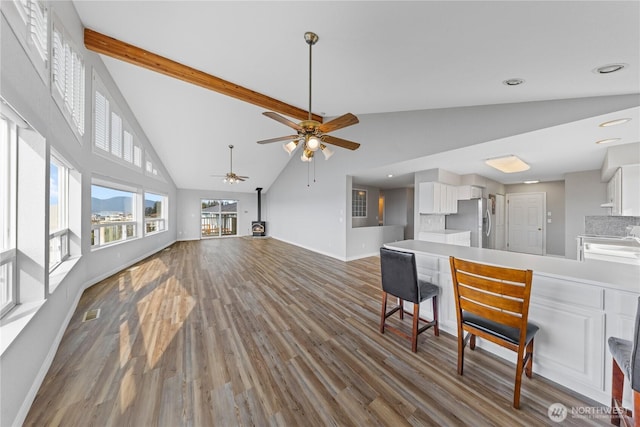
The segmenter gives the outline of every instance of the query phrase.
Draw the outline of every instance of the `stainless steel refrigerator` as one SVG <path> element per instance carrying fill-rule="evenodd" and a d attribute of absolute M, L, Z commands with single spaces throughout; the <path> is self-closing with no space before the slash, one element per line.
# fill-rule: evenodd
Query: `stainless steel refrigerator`
<path fill-rule="evenodd" d="M 445 216 L 445 225 L 447 229 L 468 230 L 471 232 L 471 247 L 488 248 L 492 247 L 492 241 L 491 237 L 492 233 L 491 215 L 489 211 L 489 206 L 488 199 L 484 198 L 479 199 L 465 200 L 458 201 L 458 213 Z"/>

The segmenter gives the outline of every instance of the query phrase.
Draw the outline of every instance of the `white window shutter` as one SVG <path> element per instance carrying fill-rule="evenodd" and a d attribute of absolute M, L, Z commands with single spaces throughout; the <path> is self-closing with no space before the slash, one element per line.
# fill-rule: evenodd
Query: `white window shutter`
<path fill-rule="evenodd" d="M 141 147 L 137 146 L 134 146 L 133 158 L 135 166 L 139 167 L 140 169 L 142 166 L 142 151 Z"/>
<path fill-rule="evenodd" d="M 123 159 L 129 163 L 133 163 L 133 137 L 131 133 L 126 130 L 124 132 Z"/>
<path fill-rule="evenodd" d="M 45 63 L 48 59 L 48 12 L 46 7 L 39 1 L 35 0 L 31 0 L 30 5 L 29 28 L 30 37 L 40 57 Z"/>
<path fill-rule="evenodd" d="M 122 120 L 119 115 L 112 111 L 111 120 L 111 153 L 115 156 L 122 157 Z"/>
<path fill-rule="evenodd" d="M 65 65 L 63 41 L 62 34 L 54 27 L 53 36 L 53 51 L 52 64 L 53 80 L 54 86 L 63 100 L 64 100 L 65 90 Z"/>
<path fill-rule="evenodd" d="M 94 143 L 96 147 L 105 151 L 109 151 L 109 102 L 104 95 L 97 91 L 95 93 L 95 121 L 94 125 L 95 139 Z"/>

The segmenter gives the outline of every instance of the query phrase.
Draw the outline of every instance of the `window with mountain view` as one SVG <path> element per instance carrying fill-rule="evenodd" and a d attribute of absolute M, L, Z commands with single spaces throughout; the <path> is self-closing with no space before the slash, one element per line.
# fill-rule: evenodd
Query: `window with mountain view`
<path fill-rule="evenodd" d="M 128 240 L 138 237 L 138 229 L 135 209 L 138 193 L 121 188 L 111 187 L 93 184 L 91 188 L 91 246 L 95 248 Z"/>
<path fill-rule="evenodd" d="M 145 213 L 144 217 L 145 229 L 145 234 L 150 234 L 166 230 L 166 215 L 167 197 L 165 196 L 148 192 L 145 192 L 144 199 L 144 207 Z"/>

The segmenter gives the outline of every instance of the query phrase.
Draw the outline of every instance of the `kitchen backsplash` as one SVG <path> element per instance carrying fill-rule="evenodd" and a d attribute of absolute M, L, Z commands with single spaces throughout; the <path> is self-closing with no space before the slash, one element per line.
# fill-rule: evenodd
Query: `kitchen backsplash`
<path fill-rule="evenodd" d="M 623 237 L 627 235 L 627 227 L 640 225 L 640 217 L 626 216 L 585 216 L 585 234 L 590 235 L 616 236 Z"/>
<path fill-rule="evenodd" d="M 421 232 L 432 231 L 445 230 L 445 215 L 434 215 L 420 214 L 420 224 L 419 231 Z"/>

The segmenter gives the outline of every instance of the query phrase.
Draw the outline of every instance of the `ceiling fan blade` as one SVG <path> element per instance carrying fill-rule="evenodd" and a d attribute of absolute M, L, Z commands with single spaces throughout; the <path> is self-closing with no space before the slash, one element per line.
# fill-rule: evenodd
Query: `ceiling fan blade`
<path fill-rule="evenodd" d="M 250 179 L 249 178 L 248 176 L 237 176 L 237 178 L 243 181 L 246 179 Z"/>
<path fill-rule="evenodd" d="M 271 143 L 275 142 L 289 140 L 295 140 L 299 138 L 299 135 L 291 135 L 287 136 L 279 137 L 258 141 L 256 143 L 263 144 Z"/>
<path fill-rule="evenodd" d="M 330 121 L 322 124 L 318 127 L 321 132 L 326 133 L 330 132 L 349 126 L 359 123 L 359 119 L 351 113 L 347 113 Z"/>
<path fill-rule="evenodd" d="M 301 126 L 274 112 L 263 112 L 263 116 L 264 115 L 290 127 L 298 131 L 299 131 L 303 130 Z"/>
<path fill-rule="evenodd" d="M 324 135 L 320 138 L 323 142 L 351 150 L 355 150 L 359 148 L 360 144 L 344 139 L 328 135 Z"/>
<path fill-rule="evenodd" d="M 211 177 L 220 178 L 224 178 L 228 175 L 208 175 Z"/>

